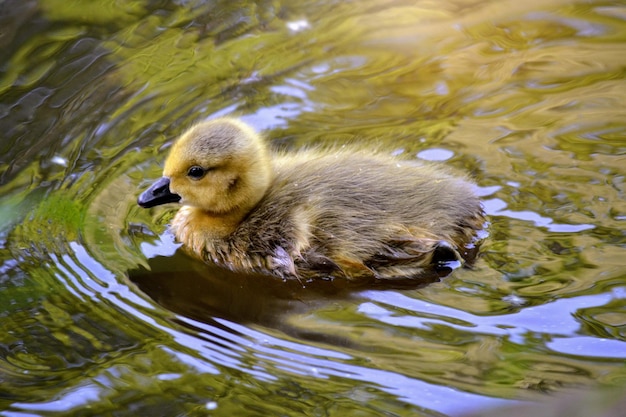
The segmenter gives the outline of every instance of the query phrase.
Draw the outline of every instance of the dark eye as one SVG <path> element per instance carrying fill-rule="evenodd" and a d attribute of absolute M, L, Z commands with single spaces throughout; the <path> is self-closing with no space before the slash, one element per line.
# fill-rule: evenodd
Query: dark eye
<path fill-rule="evenodd" d="M 206 171 L 205 169 L 199 166 L 193 166 L 187 171 L 187 176 L 193 179 L 200 179 L 205 175 Z"/>

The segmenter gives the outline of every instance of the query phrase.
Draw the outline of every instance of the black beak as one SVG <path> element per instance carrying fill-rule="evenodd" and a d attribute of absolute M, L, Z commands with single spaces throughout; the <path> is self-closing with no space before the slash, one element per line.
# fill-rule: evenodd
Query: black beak
<path fill-rule="evenodd" d="M 170 180 L 166 177 L 162 177 L 154 183 L 138 197 L 137 202 L 142 208 L 148 208 L 168 203 L 177 202 L 182 198 L 179 195 L 171 193 L 169 188 Z"/>

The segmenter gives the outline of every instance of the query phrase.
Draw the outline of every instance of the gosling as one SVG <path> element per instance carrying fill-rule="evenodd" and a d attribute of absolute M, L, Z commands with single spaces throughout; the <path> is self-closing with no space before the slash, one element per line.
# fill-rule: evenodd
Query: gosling
<path fill-rule="evenodd" d="M 472 260 L 477 235 L 485 223 L 483 209 L 471 183 L 434 166 L 405 161 L 386 155 L 361 151 L 311 149 L 292 153 L 271 152 L 267 144 L 251 127 L 236 119 L 221 118 L 197 124 L 187 131 L 175 142 L 166 160 L 162 177 L 138 197 L 138 205 L 147 208 L 167 203 L 183 204 L 172 220 L 171 229 L 176 238 L 193 254 L 203 260 L 235 271 L 268 274 L 282 278 L 303 280 L 344 278 L 349 280 L 417 278 L 437 262 Z"/>

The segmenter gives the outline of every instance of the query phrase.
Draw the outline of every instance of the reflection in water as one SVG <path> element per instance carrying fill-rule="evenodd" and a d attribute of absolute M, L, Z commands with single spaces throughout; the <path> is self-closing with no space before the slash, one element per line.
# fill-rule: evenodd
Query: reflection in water
<path fill-rule="evenodd" d="M 148 270 L 143 268 L 130 272 L 129 278 L 144 292 L 164 307 L 179 314 L 201 321 L 218 317 L 236 321 L 261 324 L 271 326 L 273 321 L 279 320 L 282 312 L 296 312 L 300 310 L 313 309 L 313 305 L 308 305 L 313 293 L 297 282 L 283 281 L 272 277 L 240 275 L 208 265 L 200 264 L 178 251 L 172 258 L 159 256 L 148 260 Z M 341 290 L 329 286 L 330 297 Z M 318 298 L 324 298 L 321 293 Z"/>
<path fill-rule="evenodd" d="M 360 289 L 342 282 L 310 282 L 304 287 L 299 283 L 266 276 L 244 276 L 193 261 L 179 251 L 173 257 L 154 257 L 149 261 L 150 271 L 143 270 L 131 272 L 130 279 L 161 305 L 178 314 L 172 321 L 191 331 L 195 337 L 177 338 L 180 343 L 197 351 L 203 359 L 246 372 L 262 380 L 273 380 L 281 374 L 276 369 L 304 377 L 348 379 L 365 382 L 374 382 L 378 389 L 402 396 L 412 403 L 411 397 L 418 392 L 434 398 L 437 403 L 450 389 L 414 380 L 387 370 L 361 366 L 349 352 L 369 348 L 347 334 L 333 334 L 301 326 L 293 318 L 311 315 L 318 311 L 344 304 Z M 464 403 L 470 400 L 476 408 L 485 400 L 468 394 L 459 394 L 457 398 L 436 408 L 452 410 L 465 408 Z M 427 285 L 426 280 L 419 283 L 403 283 L 404 288 Z M 421 400 L 414 405 L 422 407 L 426 404 Z M 182 270 L 171 271 L 177 264 Z M 262 325 L 263 333 L 255 329 Z M 430 279 L 439 280 L 434 274 Z"/>
<path fill-rule="evenodd" d="M 315 2 L 125 2 L 95 1 L 85 6 L 48 0 L 4 1 L 0 7 L 0 290 L 0 415 L 411 415 L 428 416 L 457 415 L 516 399 L 536 399 L 573 388 L 624 385 L 626 351 L 624 265 L 626 204 L 624 43 L 626 28 L 622 4 L 552 0 L 547 2 L 449 1 L 436 3 L 368 0 L 359 3 Z M 319 145 L 368 144 L 402 157 L 440 161 L 475 178 L 490 216 L 489 235 L 476 266 L 407 285 L 353 287 L 342 282 L 286 283 L 266 277 L 237 275 L 187 259 L 166 231 L 172 210 L 141 211 L 135 204 L 137 193 L 161 172 L 159 155 L 193 122 L 219 115 L 239 115 L 266 134 L 273 146 L 287 149 Z"/>
<path fill-rule="evenodd" d="M 341 301 L 350 298 L 351 294 L 369 287 L 416 289 L 437 281 L 451 271 L 447 269 L 433 270 L 429 275 L 425 274 L 419 279 L 401 280 L 391 283 L 379 281 L 352 283 L 342 280 L 320 280 L 303 283 L 296 280 L 283 280 L 271 276 L 238 274 L 218 267 L 205 264 L 186 256 L 181 249 L 172 256 L 158 256 L 148 259 L 148 270 L 142 267 L 129 272 L 129 279 L 154 300 L 171 311 L 199 321 L 212 320 L 216 317 L 223 318 L 241 323 L 250 323 L 271 327 L 279 327 L 284 331 L 289 331 L 279 322 L 290 315 L 310 312 L 335 300 Z"/>

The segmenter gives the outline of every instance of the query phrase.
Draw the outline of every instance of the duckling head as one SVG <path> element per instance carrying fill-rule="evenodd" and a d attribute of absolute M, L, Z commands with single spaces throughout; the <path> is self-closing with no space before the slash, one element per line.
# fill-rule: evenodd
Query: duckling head
<path fill-rule="evenodd" d="M 234 119 L 222 118 L 197 124 L 184 133 L 174 144 L 166 160 L 162 178 L 158 180 L 138 197 L 138 204 L 145 208 L 172 202 L 179 202 L 187 206 L 194 207 L 212 216 L 227 216 L 232 220 L 244 217 L 261 199 L 269 186 L 272 176 L 272 171 L 267 147 L 261 138 L 248 126 Z"/>

